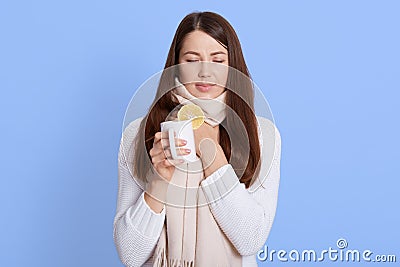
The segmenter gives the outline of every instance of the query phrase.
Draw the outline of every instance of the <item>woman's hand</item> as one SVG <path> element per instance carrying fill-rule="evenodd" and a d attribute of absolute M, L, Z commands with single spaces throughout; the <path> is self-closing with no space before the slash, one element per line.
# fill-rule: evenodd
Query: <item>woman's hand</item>
<path fill-rule="evenodd" d="M 207 177 L 216 170 L 226 164 L 228 164 L 228 162 L 222 148 L 219 143 L 219 126 L 213 127 L 207 123 L 203 123 L 198 129 L 194 130 L 195 143 L 196 147 L 196 152 L 202 161 L 204 170 L 204 176 Z"/>
<path fill-rule="evenodd" d="M 202 141 L 208 140 L 207 144 L 208 143 L 218 145 L 219 143 L 219 126 L 212 127 L 212 126 L 205 122 L 198 128 L 198 129 L 194 130 L 195 143 L 196 149 L 196 153 L 200 158 L 205 155 L 203 150 L 203 156 L 200 148 L 201 148 Z"/>
<path fill-rule="evenodd" d="M 179 159 L 178 160 L 172 159 L 170 149 L 168 136 L 168 132 L 157 132 L 154 137 L 153 148 L 149 151 L 153 165 L 156 170 L 160 176 L 168 181 L 170 181 L 172 177 L 173 173 L 175 169 L 175 165 L 183 163 L 183 160 Z M 190 153 L 190 149 L 183 149 L 182 146 L 186 145 L 186 140 L 175 138 L 175 140 L 177 155 L 187 155 Z"/>
<path fill-rule="evenodd" d="M 168 132 L 157 132 L 154 137 L 153 147 L 149 152 L 151 157 L 152 163 L 156 171 L 156 173 L 151 179 L 145 193 L 144 198 L 149 207 L 154 211 L 158 213 L 162 211 L 164 204 L 167 187 L 170 181 L 175 170 L 175 165 L 179 164 L 183 162 L 183 160 L 173 160 L 171 156 L 171 152 L 169 147 L 169 143 Z M 186 144 L 186 140 L 175 138 L 176 149 L 178 155 L 186 155 L 190 153 L 190 149 L 181 149 Z"/>

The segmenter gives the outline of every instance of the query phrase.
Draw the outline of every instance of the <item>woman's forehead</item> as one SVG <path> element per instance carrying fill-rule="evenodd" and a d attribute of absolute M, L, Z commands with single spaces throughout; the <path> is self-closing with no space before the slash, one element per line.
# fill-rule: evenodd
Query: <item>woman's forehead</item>
<path fill-rule="evenodd" d="M 189 53 L 195 54 L 201 52 L 214 55 L 219 54 L 227 53 L 227 49 L 223 46 L 215 39 L 203 31 L 195 30 L 185 36 L 180 53 L 182 55 Z"/>

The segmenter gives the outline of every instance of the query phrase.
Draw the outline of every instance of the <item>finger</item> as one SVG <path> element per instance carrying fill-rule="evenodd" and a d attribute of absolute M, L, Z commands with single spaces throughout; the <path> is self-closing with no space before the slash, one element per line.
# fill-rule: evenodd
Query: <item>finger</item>
<path fill-rule="evenodd" d="M 151 150 L 150 148 L 149 154 L 151 158 L 152 156 L 152 158 L 159 154 L 161 154 L 159 153 L 163 150 L 161 149 L 156 146 L 154 146 Z"/>
<path fill-rule="evenodd" d="M 177 147 L 181 147 L 186 145 L 187 143 L 187 141 L 185 139 L 175 138 L 175 146 Z M 164 149 L 166 149 L 170 147 L 169 138 L 167 138 L 163 139 L 165 138 L 161 139 L 161 144 Z"/>
<path fill-rule="evenodd" d="M 169 167 L 179 165 L 185 162 L 183 161 L 185 160 L 179 159 L 166 159 L 161 163 L 159 164 L 161 164 L 165 167 Z"/>
<path fill-rule="evenodd" d="M 191 149 L 187 148 L 178 148 L 176 149 L 177 155 L 181 155 L 182 156 L 187 155 L 191 153 Z"/>
<path fill-rule="evenodd" d="M 156 145 L 155 143 L 151 149 L 150 149 L 149 154 L 152 158 L 153 157 L 163 152 L 164 149 L 161 147 L 160 143 L 157 143 Z"/>
<path fill-rule="evenodd" d="M 176 148 L 176 155 L 179 156 L 185 156 L 191 153 L 191 150 L 187 148 Z M 170 149 L 165 149 L 167 150 L 164 150 L 166 157 L 166 158 L 171 159 L 172 159 L 172 154 Z"/>
<path fill-rule="evenodd" d="M 183 156 L 187 155 L 191 153 L 191 149 L 183 147 L 178 147 L 180 148 L 176 148 L 176 150 L 175 150 L 177 155 L 179 156 Z M 172 156 L 171 149 L 168 149 L 164 150 L 164 151 L 167 158 L 172 158 Z"/>
<path fill-rule="evenodd" d="M 165 142 L 168 142 L 169 138 L 169 132 L 167 131 L 163 131 L 161 132 L 157 132 L 157 139 L 158 137 L 157 141 L 161 140 L 162 141 L 162 145 L 164 146 L 168 146 L 170 145 Z M 174 136 L 176 136 L 176 134 L 174 131 Z"/>
<path fill-rule="evenodd" d="M 175 138 L 175 143 L 177 147 L 185 146 L 187 144 L 187 140 L 178 138 Z"/>
<path fill-rule="evenodd" d="M 160 164 L 158 163 L 162 162 L 167 159 L 167 160 L 171 160 L 175 162 L 175 159 L 172 158 L 171 150 L 169 149 L 162 150 L 157 153 L 155 152 L 156 150 L 155 149 L 151 151 L 152 163 L 155 165 Z M 176 154 L 179 156 L 184 156 L 190 154 L 191 150 L 186 148 L 177 148 L 176 150 Z M 179 161 L 179 159 L 176 160 Z"/>
<path fill-rule="evenodd" d="M 163 149 L 166 149 L 170 147 L 169 138 L 165 138 L 161 139 L 161 142 L 160 142 Z"/>
<path fill-rule="evenodd" d="M 160 141 L 162 136 L 162 132 L 156 132 L 156 134 L 154 136 L 153 146 Z"/>
<path fill-rule="evenodd" d="M 157 152 L 159 153 L 153 152 L 154 154 L 150 155 L 152 156 L 152 160 L 154 160 L 154 162 L 159 162 L 165 159 L 172 159 L 172 154 L 170 149 L 166 149 L 162 150 Z M 191 153 L 191 150 L 187 148 L 177 148 L 176 150 L 176 154 L 179 156 L 183 156 L 187 155 Z"/>
<path fill-rule="evenodd" d="M 152 162 L 153 164 L 157 164 L 163 161 L 169 157 L 170 157 L 170 153 L 169 151 L 161 150 L 156 154 L 153 154 L 152 157 Z"/>
<path fill-rule="evenodd" d="M 162 131 L 164 132 L 159 131 L 161 132 L 156 132 L 155 136 L 154 137 L 154 143 L 156 143 L 160 141 L 162 139 L 167 139 L 169 138 L 169 134 L 168 131 Z M 174 134 L 175 136 L 175 133 Z"/>

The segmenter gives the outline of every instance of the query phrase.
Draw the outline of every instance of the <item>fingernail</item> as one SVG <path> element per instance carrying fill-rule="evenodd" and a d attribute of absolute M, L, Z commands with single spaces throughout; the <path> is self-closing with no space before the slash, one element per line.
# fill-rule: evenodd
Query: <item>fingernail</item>
<path fill-rule="evenodd" d="M 182 143 L 185 144 L 188 142 L 186 140 L 182 140 Z"/>
<path fill-rule="evenodd" d="M 192 151 L 189 149 L 185 149 L 186 154 L 187 153 L 190 153 Z"/>

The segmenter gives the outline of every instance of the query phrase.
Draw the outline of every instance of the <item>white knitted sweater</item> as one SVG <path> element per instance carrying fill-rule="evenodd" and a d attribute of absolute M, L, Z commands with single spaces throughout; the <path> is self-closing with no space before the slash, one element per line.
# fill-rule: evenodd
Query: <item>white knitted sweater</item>
<path fill-rule="evenodd" d="M 250 188 L 246 189 L 244 184 L 238 182 L 230 192 L 209 205 L 215 219 L 220 227 L 242 257 L 242 266 L 257 266 L 256 259 L 256 254 L 263 246 L 269 234 L 274 219 L 277 202 L 280 173 L 281 138 L 277 127 L 269 120 L 258 116 L 259 129 L 258 129 L 261 147 L 261 168 L 259 177 L 263 183 L 261 187 L 256 181 Z M 121 150 L 128 151 L 133 148 L 133 140 L 136 135 L 142 118 L 139 118 L 128 125 L 123 134 L 118 158 L 119 180 L 118 198 L 113 233 L 114 241 L 120 258 L 125 266 L 152 266 L 152 256 L 163 226 L 165 218 L 165 209 L 160 213 L 153 212 L 144 200 L 144 192 L 132 176 L 132 166 L 128 166 L 128 162 L 132 162 L 132 158 L 126 158 L 127 154 L 123 155 Z M 223 184 L 230 184 L 239 180 L 231 165 L 227 164 L 219 169 L 202 181 L 201 185 L 208 199 L 218 199 L 218 193 L 226 191 Z"/>

